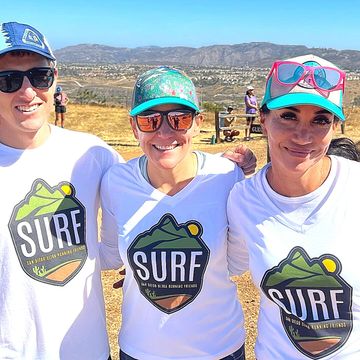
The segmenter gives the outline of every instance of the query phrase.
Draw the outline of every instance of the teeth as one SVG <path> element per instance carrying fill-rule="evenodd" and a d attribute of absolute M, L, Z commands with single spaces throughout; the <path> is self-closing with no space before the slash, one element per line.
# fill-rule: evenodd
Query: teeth
<path fill-rule="evenodd" d="M 38 104 L 34 104 L 36 105 L 28 106 L 23 105 L 21 106 L 17 106 L 17 108 L 19 111 L 26 112 L 31 112 L 36 110 L 39 106 Z"/>
<path fill-rule="evenodd" d="M 157 148 L 159 150 L 174 150 L 172 149 L 176 148 L 177 145 L 154 145 L 156 149 Z"/>

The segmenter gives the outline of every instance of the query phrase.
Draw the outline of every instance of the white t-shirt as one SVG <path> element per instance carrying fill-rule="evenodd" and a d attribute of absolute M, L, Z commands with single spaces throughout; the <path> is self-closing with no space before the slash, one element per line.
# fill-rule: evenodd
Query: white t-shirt
<path fill-rule="evenodd" d="M 245 176 L 230 160 L 209 154 L 197 153 L 200 164 L 196 177 L 184 188 L 171 197 L 155 189 L 142 175 L 139 158 L 112 167 L 103 178 L 101 190 L 103 214 L 108 218 L 112 217 L 117 227 L 118 239 L 112 239 L 105 236 L 102 245 L 113 247 L 113 243 L 118 243 L 120 254 L 126 268 L 126 274 L 123 290 L 122 323 L 119 339 L 121 349 L 134 358 L 150 360 L 187 359 L 217 360 L 230 354 L 243 345 L 245 338 L 243 313 L 237 297 L 235 284 L 230 280 L 227 259 L 229 248 L 227 238 L 226 202 L 230 190 L 236 182 Z M 112 259 L 104 259 L 104 263 L 109 262 L 110 267 L 114 265 Z"/>
<path fill-rule="evenodd" d="M 0 203 L 0 269 L 1 283 L 0 306 L 0 359 L 45 360 L 80 360 L 89 359 L 104 360 L 108 358 L 109 352 L 99 261 L 97 219 L 99 204 L 99 189 L 102 176 L 109 167 L 118 161 L 118 154 L 97 137 L 51 126 L 51 135 L 44 144 L 35 149 L 19 150 L 0 144 L 0 187 L 2 191 Z"/>
<path fill-rule="evenodd" d="M 254 283 L 259 289 L 261 297 L 257 339 L 255 349 L 257 360 L 319 359 L 360 360 L 360 279 L 358 265 L 360 223 L 358 212 L 360 197 L 360 164 L 349 160 L 332 156 L 332 165 L 330 174 L 322 186 L 312 193 L 299 197 L 289 198 L 275 193 L 267 184 L 266 175 L 268 165 L 253 177 L 235 185 L 228 199 L 229 240 L 233 246 L 248 252 L 250 269 Z M 246 208 L 241 205 L 240 198 L 248 204 Z"/>

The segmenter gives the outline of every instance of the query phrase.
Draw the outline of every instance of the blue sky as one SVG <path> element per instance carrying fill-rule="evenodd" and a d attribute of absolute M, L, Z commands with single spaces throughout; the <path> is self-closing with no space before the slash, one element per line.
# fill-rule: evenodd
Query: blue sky
<path fill-rule="evenodd" d="M 1 1 L 0 22 L 17 21 L 33 25 L 44 33 L 54 50 L 67 46 L 84 43 L 99 44 L 121 47 L 133 47 L 154 45 L 161 46 L 185 46 L 198 47 L 217 44 L 236 44 L 250 42 L 270 42 L 278 44 L 304 45 L 310 47 L 319 47 L 360 50 L 360 0 L 322 0 L 302 1 L 280 0 L 168 0 L 87 0 L 64 0 L 60 1 L 38 0 L 31 2 L 27 0 Z"/>

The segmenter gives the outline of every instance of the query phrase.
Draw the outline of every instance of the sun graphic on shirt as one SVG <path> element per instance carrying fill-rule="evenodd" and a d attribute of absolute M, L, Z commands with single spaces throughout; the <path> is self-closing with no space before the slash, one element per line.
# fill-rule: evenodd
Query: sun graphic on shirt
<path fill-rule="evenodd" d="M 69 184 L 65 184 L 61 186 L 61 190 L 64 194 L 68 196 L 72 194 L 72 189 L 70 185 Z"/>
<path fill-rule="evenodd" d="M 334 260 L 330 259 L 331 258 L 327 258 L 323 260 L 322 261 L 322 262 L 324 266 L 328 272 L 333 273 L 336 271 L 337 267 L 337 266 Z"/>
<path fill-rule="evenodd" d="M 194 224 L 195 223 L 189 223 L 187 227 L 191 234 L 195 236 L 199 234 L 199 229 L 198 225 Z"/>

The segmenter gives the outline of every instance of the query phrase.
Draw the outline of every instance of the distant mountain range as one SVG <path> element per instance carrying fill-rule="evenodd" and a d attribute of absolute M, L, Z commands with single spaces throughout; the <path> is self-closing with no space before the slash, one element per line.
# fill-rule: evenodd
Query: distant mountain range
<path fill-rule="evenodd" d="M 247 66 L 256 68 L 269 67 L 274 60 L 288 58 L 311 53 L 323 57 L 344 69 L 351 70 L 360 69 L 360 51 L 352 50 L 337 50 L 329 48 L 309 48 L 305 46 L 297 45 L 280 45 L 264 42 L 254 42 L 232 45 L 216 45 L 197 48 L 177 46 L 173 47 L 159 47 L 155 46 L 131 48 L 113 47 L 95 44 L 82 44 L 63 48 L 55 51 L 55 55 L 60 63 L 93 64 L 118 64 L 122 63 L 145 64 L 170 64 L 197 66 L 205 67 L 218 66 L 231 66 L 242 67 Z"/>

